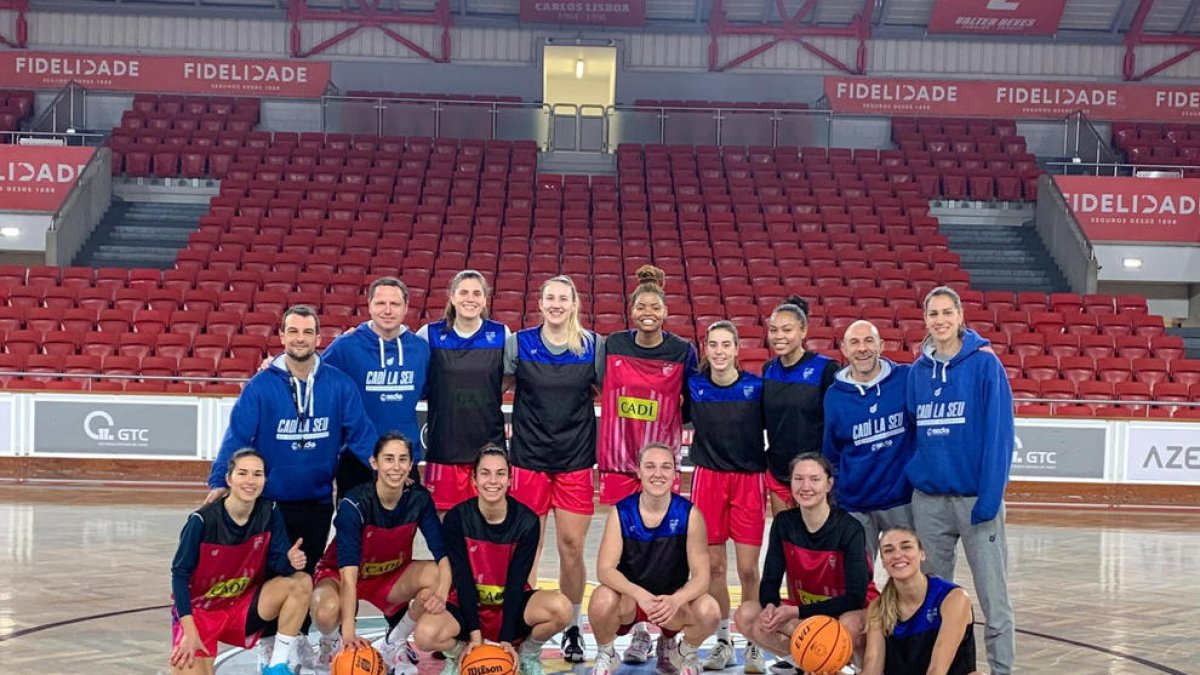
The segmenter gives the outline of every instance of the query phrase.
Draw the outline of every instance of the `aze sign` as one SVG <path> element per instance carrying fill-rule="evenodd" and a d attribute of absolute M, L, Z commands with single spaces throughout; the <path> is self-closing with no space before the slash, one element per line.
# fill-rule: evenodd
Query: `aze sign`
<path fill-rule="evenodd" d="M 927 32 L 935 33 L 1010 35 L 1053 35 L 1057 31 L 1067 0 L 936 0 L 928 23 Z"/>
<path fill-rule="evenodd" d="M 1054 181 L 1064 195 L 1068 206 L 1089 239 L 1093 241 L 1128 241 L 1184 243 L 1200 243 L 1200 179 L 1069 176 L 1055 176 Z"/>
<path fill-rule="evenodd" d="M 0 211 L 57 212 L 63 203 L 95 152 L 95 148 L 73 147 L 0 145 Z"/>
<path fill-rule="evenodd" d="M 1131 481 L 1143 482 L 1200 484 L 1200 442 L 1194 425 L 1162 426 L 1151 426 L 1131 423 L 1128 432 L 1127 443 L 1126 478 Z"/>

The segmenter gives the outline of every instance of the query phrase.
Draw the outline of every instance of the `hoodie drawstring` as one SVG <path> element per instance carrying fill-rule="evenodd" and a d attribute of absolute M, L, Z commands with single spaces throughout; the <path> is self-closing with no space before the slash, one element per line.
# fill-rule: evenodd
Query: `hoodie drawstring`
<path fill-rule="evenodd" d="M 382 337 L 378 338 L 379 358 L 379 366 L 381 370 L 386 369 L 387 365 L 385 355 L 385 343 Z M 398 354 L 397 359 L 397 365 L 403 368 L 404 362 L 402 344 L 399 334 L 395 339 Z"/>
<path fill-rule="evenodd" d="M 291 377 L 291 381 L 293 386 L 293 401 L 297 412 L 298 418 L 302 421 L 315 413 L 315 389 L 314 382 L 315 368 L 305 382 L 305 386 L 302 390 L 301 380 L 295 377 Z"/>
<path fill-rule="evenodd" d="M 946 373 L 948 366 L 948 362 L 944 361 L 940 361 L 937 359 L 932 359 L 933 363 L 933 366 L 931 374 L 931 379 L 937 379 L 937 366 L 942 364 L 942 371 L 941 380 L 943 384 L 947 382 L 947 377 Z"/>

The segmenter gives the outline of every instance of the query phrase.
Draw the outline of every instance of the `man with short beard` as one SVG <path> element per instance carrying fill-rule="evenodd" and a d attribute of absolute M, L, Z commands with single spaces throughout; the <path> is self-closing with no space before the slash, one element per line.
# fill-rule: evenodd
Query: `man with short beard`
<path fill-rule="evenodd" d="M 263 496 L 276 502 L 291 540 L 299 541 L 308 561 L 304 571 L 311 575 L 325 547 L 333 514 L 333 482 L 339 454 L 347 447 L 362 462 L 369 463 L 378 434 L 366 415 L 356 384 L 340 370 L 323 364 L 315 352 L 320 340 L 318 318 L 311 306 L 293 306 L 284 313 L 280 335 L 285 351 L 247 382 L 230 415 L 229 424 L 208 481 L 209 491 L 206 504 L 226 495 L 225 467 L 235 451 L 249 446 L 264 456 L 267 475 Z"/>

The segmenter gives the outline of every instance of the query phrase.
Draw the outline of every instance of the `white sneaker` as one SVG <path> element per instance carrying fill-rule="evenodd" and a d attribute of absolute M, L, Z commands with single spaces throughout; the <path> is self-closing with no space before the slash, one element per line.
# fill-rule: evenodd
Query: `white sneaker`
<path fill-rule="evenodd" d="M 749 675 L 763 675 L 766 671 L 765 660 L 761 650 L 755 645 L 748 642 L 743 654 L 744 665 L 743 672 Z"/>
<path fill-rule="evenodd" d="M 332 661 L 336 654 L 341 650 L 342 642 L 340 634 L 336 634 L 333 638 L 320 637 L 318 644 L 318 650 L 314 672 L 318 675 L 329 675 L 331 670 Z"/>
<path fill-rule="evenodd" d="M 319 660 L 319 655 L 306 635 L 299 635 L 295 648 L 289 660 L 289 665 L 294 665 L 298 664 L 302 670 L 308 670 L 315 671 Z"/>
<path fill-rule="evenodd" d="M 267 667 L 270 662 L 274 647 L 275 638 L 273 635 L 268 637 L 260 639 L 254 648 L 257 662 L 256 671 L 260 672 Z"/>
<path fill-rule="evenodd" d="M 617 658 L 615 652 L 609 652 L 602 650 L 598 650 L 594 663 L 592 675 L 613 675 L 617 669 Z"/>
<path fill-rule="evenodd" d="M 736 663 L 735 652 L 730 640 L 723 639 L 718 639 L 717 643 L 709 653 L 703 664 L 703 670 L 717 671 L 722 670 Z"/>
<path fill-rule="evenodd" d="M 412 660 L 407 641 L 393 643 L 388 641 L 385 637 L 375 641 L 371 644 L 382 656 L 384 665 L 388 672 L 394 675 L 415 675 L 417 667 Z"/>
<path fill-rule="evenodd" d="M 651 646 L 651 636 L 644 628 L 635 628 L 631 636 L 631 641 L 629 647 L 624 651 L 622 661 L 627 664 L 641 664 L 646 662 L 649 658 Z"/>
<path fill-rule="evenodd" d="M 703 672 L 699 659 L 698 649 L 692 648 L 688 654 L 684 655 L 680 646 L 672 650 L 678 655 L 679 675 L 699 675 Z"/>
<path fill-rule="evenodd" d="M 660 636 L 656 643 L 656 675 L 679 675 L 684 659 L 680 653 L 678 644 L 676 640 Z"/>

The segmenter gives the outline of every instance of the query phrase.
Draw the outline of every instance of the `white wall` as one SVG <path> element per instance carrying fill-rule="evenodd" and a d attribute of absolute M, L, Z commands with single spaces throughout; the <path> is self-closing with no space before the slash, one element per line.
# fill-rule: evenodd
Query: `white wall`
<path fill-rule="evenodd" d="M 17 237 L 0 237 L 0 251 L 44 252 L 46 248 L 46 233 L 53 221 L 53 214 L 46 213 L 6 212 L 0 211 L 0 227 L 16 226 L 21 231 Z"/>

